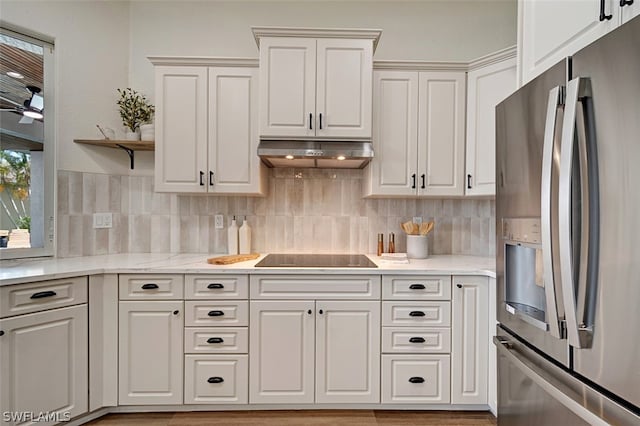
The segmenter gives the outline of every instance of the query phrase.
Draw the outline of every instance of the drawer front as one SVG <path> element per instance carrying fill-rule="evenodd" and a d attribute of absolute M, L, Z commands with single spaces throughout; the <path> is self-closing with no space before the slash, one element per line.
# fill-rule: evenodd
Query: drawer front
<path fill-rule="evenodd" d="M 383 320 L 383 326 L 425 326 L 446 327 L 450 326 L 450 319 L 451 311 L 450 302 L 400 302 L 382 302 Z"/>
<path fill-rule="evenodd" d="M 382 296 L 384 300 L 451 300 L 451 276 L 400 276 L 386 275 L 382 277 Z"/>
<path fill-rule="evenodd" d="M 137 274 L 121 274 L 119 277 L 119 294 L 120 300 L 179 300 L 183 299 L 183 286 L 184 280 L 183 275 L 159 275 Z"/>
<path fill-rule="evenodd" d="M 420 328 L 406 327 L 383 327 L 382 332 L 382 351 L 385 353 L 449 353 L 451 346 L 451 332 L 449 328 L 425 327 Z"/>
<path fill-rule="evenodd" d="M 184 404 L 246 404 L 248 400 L 248 355 L 185 355 Z"/>
<path fill-rule="evenodd" d="M 450 360 L 449 355 L 382 355 L 382 403 L 431 404 L 450 404 Z"/>
<path fill-rule="evenodd" d="M 248 301 L 185 301 L 185 326 L 248 326 Z"/>
<path fill-rule="evenodd" d="M 301 276 L 293 275 L 250 275 L 250 289 L 251 299 L 290 299 L 317 300 L 330 299 L 334 300 L 347 299 L 380 299 L 381 275 L 305 275 Z"/>
<path fill-rule="evenodd" d="M 248 353 L 248 329 L 245 327 L 197 327 L 191 328 L 189 327 L 184 330 L 185 346 L 185 353 Z"/>
<path fill-rule="evenodd" d="M 210 299 L 248 299 L 248 275 L 185 275 L 185 299 Z"/>
<path fill-rule="evenodd" d="M 35 312 L 49 309 L 62 307 L 85 303 L 87 302 L 87 276 L 55 280 L 43 281 L 31 283 L 6 286 L 0 287 L 0 318 Z"/>

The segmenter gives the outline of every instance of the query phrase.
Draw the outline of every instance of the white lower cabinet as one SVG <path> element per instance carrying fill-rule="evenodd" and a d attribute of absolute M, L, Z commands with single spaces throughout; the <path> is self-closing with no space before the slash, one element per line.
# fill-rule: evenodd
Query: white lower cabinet
<path fill-rule="evenodd" d="M 366 301 L 252 301 L 250 309 L 250 403 L 379 403 L 380 302 Z"/>
<path fill-rule="evenodd" d="M 247 404 L 248 374 L 248 355 L 191 355 L 187 354 L 185 357 L 184 404 L 211 404 L 215 403 L 234 404 Z"/>
<path fill-rule="evenodd" d="M 451 403 L 456 404 L 488 404 L 488 374 L 489 364 L 488 360 L 489 344 L 488 322 L 489 302 L 489 281 L 487 277 L 473 276 L 455 276 L 453 280 L 452 311 L 452 381 L 451 385 L 452 391 Z"/>
<path fill-rule="evenodd" d="M 446 404 L 450 402 L 450 380 L 449 376 L 450 366 L 449 355 L 382 355 L 382 403 Z"/>
<path fill-rule="evenodd" d="M 121 301 L 119 305 L 119 405 L 183 404 L 183 301 Z"/>
<path fill-rule="evenodd" d="M 88 328 L 87 305 L 81 305 L 22 315 L 0 320 L 0 413 L 33 413 L 37 416 L 41 413 L 50 413 L 60 422 L 87 412 L 88 408 Z M 23 417 L 22 419 L 10 420 L 3 419 L 1 424 L 32 424 Z"/>

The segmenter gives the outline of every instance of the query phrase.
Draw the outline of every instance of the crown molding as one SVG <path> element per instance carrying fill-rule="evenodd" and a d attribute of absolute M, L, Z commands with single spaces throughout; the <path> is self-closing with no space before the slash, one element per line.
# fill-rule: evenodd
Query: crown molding
<path fill-rule="evenodd" d="M 517 53 L 517 49 L 515 45 L 514 45 L 487 55 L 480 57 L 469 62 L 468 67 L 469 71 L 488 66 L 498 62 L 513 58 L 516 58 Z"/>
<path fill-rule="evenodd" d="M 178 65 L 185 66 L 214 66 L 237 67 L 259 67 L 259 62 L 258 58 L 246 58 L 224 57 L 190 57 L 148 56 L 147 58 L 153 65 L 174 66 Z"/>
<path fill-rule="evenodd" d="M 415 71 L 468 71 L 468 62 L 441 62 L 431 61 L 411 60 L 407 61 L 403 60 L 374 60 L 373 65 L 373 70 L 392 70 Z"/>
<path fill-rule="evenodd" d="M 373 41 L 373 49 L 374 53 L 383 30 L 377 29 L 350 29 L 328 28 L 306 28 L 284 27 L 252 27 L 252 31 L 258 48 L 260 47 L 260 38 L 265 37 L 291 37 L 314 38 L 331 38 L 354 39 L 369 39 Z"/>

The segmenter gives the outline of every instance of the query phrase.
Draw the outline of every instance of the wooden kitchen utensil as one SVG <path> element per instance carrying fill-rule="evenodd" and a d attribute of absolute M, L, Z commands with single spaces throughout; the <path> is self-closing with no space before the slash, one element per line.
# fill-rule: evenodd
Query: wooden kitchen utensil
<path fill-rule="evenodd" d="M 413 230 L 413 222 L 409 221 L 408 222 L 402 223 L 401 226 L 404 231 L 408 234 L 411 234 Z"/>
<path fill-rule="evenodd" d="M 234 255 L 230 255 L 210 258 L 206 261 L 210 264 L 225 265 L 257 259 L 261 255 L 257 253 L 249 253 L 251 254 Z"/>
<path fill-rule="evenodd" d="M 419 235 L 426 235 L 433 230 L 434 226 L 434 222 L 432 221 L 429 222 L 421 224 L 419 230 Z"/>

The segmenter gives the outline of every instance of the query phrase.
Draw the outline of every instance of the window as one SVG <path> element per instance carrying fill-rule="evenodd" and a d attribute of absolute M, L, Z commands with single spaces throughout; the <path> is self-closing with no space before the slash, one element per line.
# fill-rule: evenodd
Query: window
<path fill-rule="evenodd" d="M 55 172 L 53 90 L 53 45 L 15 32 L 2 27 L 0 31 L 0 259 L 24 257 L 53 256 L 55 219 L 54 214 Z"/>

